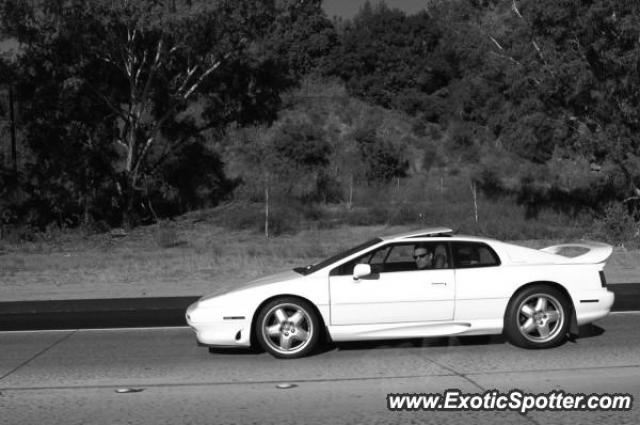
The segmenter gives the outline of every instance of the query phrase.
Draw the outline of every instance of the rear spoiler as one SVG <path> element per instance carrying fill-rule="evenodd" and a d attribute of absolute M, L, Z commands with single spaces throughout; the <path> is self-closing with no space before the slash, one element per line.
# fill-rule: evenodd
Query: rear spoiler
<path fill-rule="evenodd" d="M 613 250 L 612 246 L 604 243 L 596 242 L 586 241 L 584 242 L 570 243 L 551 246 L 540 249 L 540 251 L 558 255 L 565 257 L 567 263 L 584 264 L 595 264 L 604 263 L 610 256 Z M 583 252 L 576 255 L 566 255 L 572 252 L 575 254 L 576 251 Z"/>

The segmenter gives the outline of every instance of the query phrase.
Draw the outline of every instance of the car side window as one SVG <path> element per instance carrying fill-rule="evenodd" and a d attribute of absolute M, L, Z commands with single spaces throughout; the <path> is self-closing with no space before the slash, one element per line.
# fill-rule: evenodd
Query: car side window
<path fill-rule="evenodd" d="M 373 252 L 370 257 L 368 261 L 363 262 L 369 264 L 373 266 L 374 265 L 382 265 L 387 257 L 391 248 L 390 246 L 386 246 Z M 359 261 L 362 263 L 363 261 Z"/>
<path fill-rule="evenodd" d="M 423 249 L 429 253 L 430 257 L 423 270 L 439 268 L 451 268 L 446 244 L 442 243 L 406 242 L 387 245 L 362 255 L 344 264 L 333 269 L 329 274 L 333 276 L 338 276 L 351 275 L 356 264 L 370 264 L 372 268 L 373 273 L 387 273 L 407 271 L 415 271 L 419 270 L 416 260 L 414 256 L 416 249 Z"/>
<path fill-rule="evenodd" d="M 409 261 L 412 259 L 413 251 L 413 244 L 410 245 L 406 244 L 401 245 L 396 245 L 392 246 L 392 248 L 386 261 L 386 263 L 399 263 Z"/>
<path fill-rule="evenodd" d="M 500 265 L 500 260 L 494 250 L 484 243 L 470 242 L 456 242 L 452 244 L 454 261 L 455 261 L 455 268 L 465 268 L 488 267 L 496 266 Z"/>
<path fill-rule="evenodd" d="M 383 266 L 382 271 L 386 273 L 401 271 L 409 271 L 416 270 L 416 266 L 413 257 L 414 243 L 410 244 L 396 244 L 392 246 L 389 254 Z"/>
<path fill-rule="evenodd" d="M 371 264 L 373 272 L 379 272 L 381 269 L 385 259 L 391 247 L 387 245 L 372 251 L 370 251 L 354 259 L 331 270 L 330 275 L 333 276 L 338 276 L 351 275 L 356 264 Z"/>

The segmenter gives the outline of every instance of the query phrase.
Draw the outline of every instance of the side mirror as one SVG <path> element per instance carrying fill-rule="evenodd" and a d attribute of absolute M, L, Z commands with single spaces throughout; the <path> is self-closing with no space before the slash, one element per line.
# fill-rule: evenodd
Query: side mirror
<path fill-rule="evenodd" d="M 371 266 L 368 264 L 356 264 L 353 271 L 353 278 L 354 280 L 358 280 L 363 277 L 370 275 L 372 271 L 371 270 Z"/>

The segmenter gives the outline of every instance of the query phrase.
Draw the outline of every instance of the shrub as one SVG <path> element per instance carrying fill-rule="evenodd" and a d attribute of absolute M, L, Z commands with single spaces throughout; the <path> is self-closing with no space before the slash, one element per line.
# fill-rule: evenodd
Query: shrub
<path fill-rule="evenodd" d="M 302 217 L 302 212 L 296 209 L 295 206 L 291 206 L 281 205 L 283 206 L 278 206 L 272 209 L 269 215 L 269 236 L 278 236 L 284 234 L 295 234 L 301 229 Z M 264 218 L 262 223 L 259 227 L 260 231 L 264 229 Z"/>
<path fill-rule="evenodd" d="M 215 209 L 215 213 L 212 221 L 220 226 L 235 230 L 249 230 L 258 233 L 264 233 L 265 218 L 264 203 L 235 202 Z M 300 204 L 293 202 L 287 203 L 280 201 L 275 201 L 270 205 L 269 218 L 269 236 L 277 236 L 283 234 L 289 234 L 298 232 L 301 228 L 305 212 Z"/>
<path fill-rule="evenodd" d="M 215 209 L 212 219 L 214 223 L 227 228 L 235 230 L 255 229 L 264 222 L 264 216 L 263 205 L 259 203 L 243 202 L 234 202 Z"/>
<path fill-rule="evenodd" d="M 624 242 L 639 241 L 638 229 L 638 225 L 629 212 L 624 204 L 617 202 L 612 202 L 605 207 L 603 217 L 597 220 L 594 224 L 594 235 L 597 239 L 601 239 L 611 243 L 620 244 Z"/>

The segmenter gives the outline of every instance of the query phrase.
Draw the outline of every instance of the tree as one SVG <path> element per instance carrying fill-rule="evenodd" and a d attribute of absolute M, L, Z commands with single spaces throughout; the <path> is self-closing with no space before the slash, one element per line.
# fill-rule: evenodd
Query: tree
<path fill-rule="evenodd" d="M 303 76 L 312 73 L 321 73 L 327 71 L 329 57 L 338 44 L 338 36 L 335 28 L 324 12 L 321 0 L 283 0 L 281 7 L 282 11 L 278 16 L 267 42 L 276 53 L 279 58 L 286 62 L 290 78 L 297 80 Z"/>
<path fill-rule="evenodd" d="M 430 95 L 448 84 L 452 76 L 446 63 L 434 60 L 431 54 L 436 47 L 441 35 L 437 24 L 428 13 L 423 12 L 407 17 L 402 11 L 391 9 L 382 3 L 375 7 L 367 4 L 345 27 L 339 48 L 335 53 L 333 73 L 339 76 L 346 82 L 350 93 L 387 108 L 401 109 L 411 114 L 415 114 L 425 109 L 430 103 Z"/>
<path fill-rule="evenodd" d="M 16 108 L 14 83 L 16 79 L 14 63 L 16 54 L 15 50 L 16 46 L 14 41 L 6 37 L 0 31 L 0 78 L 3 101 L 0 105 L 0 115 L 7 116 L 8 139 L 10 140 L 11 152 L 11 165 L 10 170 L 2 170 L 5 179 L 8 183 L 4 188 L 11 189 L 14 193 L 18 188 L 18 165 L 16 119 Z M 4 105 L 6 99 L 6 108 Z M 0 166 L 4 166 L 3 162 Z"/>
<path fill-rule="evenodd" d="M 273 187 L 278 181 L 286 179 L 287 166 L 276 154 L 272 147 L 273 139 L 273 130 L 264 126 L 256 126 L 236 130 L 228 135 L 231 140 L 227 148 L 226 156 L 228 165 L 231 169 L 231 175 L 237 174 L 255 198 L 263 194 L 264 208 L 264 234 L 267 239 L 271 236 L 270 225 L 270 216 L 271 200 Z"/>
<path fill-rule="evenodd" d="M 378 184 L 383 183 L 387 183 L 394 178 L 404 177 L 408 168 L 408 163 L 403 157 L 403 152 L 390 141 L 379 136 L 376 131 L 378 129 L 370 124 L 357 129 L 354 133 L 354 139 L 358 148 L 359 153 L 365 166 L 365 174 L 367 182 Z"/>
<path fill-rule="evenodd" d="M 509 106 L 496 114 L 498 135 L 508 149 L 544 168 L 548 172 L 538 182 L 527 186 L 530 191 L 534 188 L 531 203 L 562 197 L 553 193 L 563 194 L 565 201 L 598 207 L 605 205 L 613 198 L 620 200 L 636 196 L 640 181 L 637 165 L 640 159 L 640 144 L 637 137 L 640 124 L 640 77 L 638 66 L 640 59 L 640 6 L 636 2 L 618 1 L 544 1 L 513 0 L 503 40 L 494 44 L 493 52 L 504 59 L 503 66 L 506 86 L 504 104 Z M 577 171 L 569 167 L 551 167 L 555 161 L 569 165 L 571 160 L 581 158 L 585 161 L 573 161 L 573 167 L 579 166 L 587 168 L 581 173 L 590 177 L 574 181 L 573 186 L 557 185 L 562 181 L 571 181 L 566 176 Z"/>
<path fill-rule="evenodd" d="M 26 47 L 19 63 L 23 73 L 20 95 L 27 101 L 28 136 L 40 162 L 69 163 L 70 177 L 80 193 L 87 195 L 97 186 L 94 175 L 77 175 L 77 170 L 86 169 L 100 174 L 100 180 L 111 180 L 113 202 L 125 215 L 125 222 L 133 222 L 132 213 L 149 189 L 144 185 L 154 181 L 168 158 L 189 143 L 198 143 L 205 133 L 212 137 L 230 122 L 241 124 L 273 119 L 279 101 L 279 92 L 290 83 L 282 78 L 282 66 L 263 42 L 279 11 L 272 1 L 143 1 L 139 2 L 96 0 L 88 2 L 70 0 L 53 3 L 37 3 L 7 0 L 3 3 L 4 27 Z M 91 155 L 88 151 L 98 156 L 105 168 L 83 168 Z"/>
<path fill-rule="evenodd" d="M 317 194 L 325 169 L 329 163 L 331 148 L 322 129 L 307 121 L 305 117 L 292 113 L 268 128 L 262 127 L 247 128 L 236 131 L 229 136 L 231 142 L 227 150 L 227 159 L 232 169 L 231 173 L 242 179 L 246 189 L 256 197 L 260 193 L 264 202 L 265 214 L 264 232 L 266 237 L 270 237 L 270 223 L 273 200 L 280 195 L 285 195 L 290 203 L 295 200 L 305 201 Z"/>
<path fill-rule="evenodd" d="M 148 196 L 154 198 L 154 205 L 165 205 L 162 211 L 152 211 L 153 205 L 149 208 L 151 213 L 157 215 L 175 215 L 194 210 L 211 207 L 217 205 L 219 201 L 227 199 L 238 182 L 228 178 L 224 172 L 224 164 L 217 152 L 209 148 L 203 143 L 190 143 L 175 152 L 164 164 L 162 168 L 162 180 L 150 185 L 151 192 Z"/>

